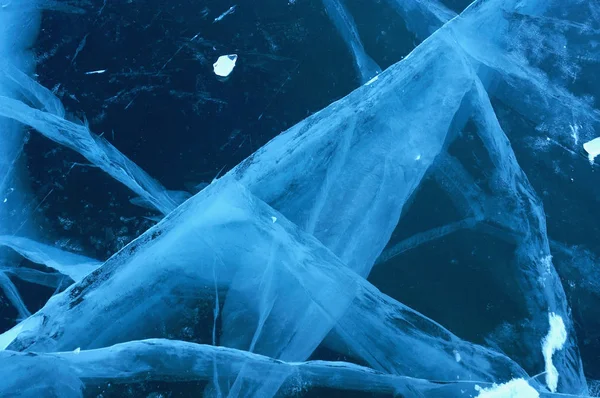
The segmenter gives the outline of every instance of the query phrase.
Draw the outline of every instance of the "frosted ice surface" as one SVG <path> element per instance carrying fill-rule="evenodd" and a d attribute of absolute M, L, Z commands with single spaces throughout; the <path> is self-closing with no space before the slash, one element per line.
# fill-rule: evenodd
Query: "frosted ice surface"
<path fill-rule="evenodd" d="M 214 73 L 218 76 L 222 77 L 226 77 L 230 75 L 235 67 L 238 56 L 235 54 L 226 55 L 220 56 L 217 60 L 213 65 Z"/>
<path fill-rule="evenodd" d="M 532 372 L 541 373 L 545 363 L 530 353 L 539 350 L 539 342 L 546 333 L 548 308 L 567 319 L 566 297 L 552 265 L 546 266 L 541 259 L 549 254 L 544 215 L 541 203 L 520 167 L 506 135 L 499 124 L 487 93 L 483 78 L 478 75 L 479 65 L 465 50 L 443 34 L 447 27 L 440 30 L 402 62 L 391 67 L 369 86 L 359 88 L 351 94 L 310 117 L 274 139 L 229 173 L 252 192 L 278 210 L 305 231 L 315 236 L 353 270 L 365 277 L 389 239 L 408 200 L 436 160 L 444 159 L 442 148 L 457 137 L 451 132 L 460 129 L 470 117 L 491 161 L 491 168 L 479 171 L 494 176 L 486 183 L 487 195 L 476 194 L 476 184 L 466 184 L 451 193 L 455 200 L 464 202 L 471 213 L 465 220 L 406 242 L 406 248 L 458 230 L 491 223 L 499 225 L 511 236 L 520 236 L 512 265 L 520 295 L 531 319 L 522 319 L 531 326 L 519 331 L 519 350 L 514 345 L 515 334 L 493 335 L 494 343 L 504 351 L 509 351 Z M 573 392 L 585 389 L 575 341 L 571 340 L 560 362 L 567 386 L 573 384 Z M 468 180 L 460 164 L 451 180 L 453 185 Z M 418 148 L 419 161 L 415 161 L 415 153 L 406 148 Z M 439 167 L 447 174 L 452 168 Z M 313 153 L 328 155 L 314 158 Z M 421 123 L 411 123 L 416 117 Z"/>
<path fill-rule="evenodd" d="M 263 384 L 266 374 L 283 376 L 285 390 L 294 395 L 294 391 L 308 390 L 319 387 L 412 397 L 416 394 L 440 398 L 460 395 L 461 391 L 476 391 L 475 382 L 466 382 L 440 384 L 419 379 L 382 373 L 368 368 L 345 362 L 311 361 L 305 362 L 288 362 L 276 360 L 260 355 L 225 347 L 218 347 L 181 341 L 160 339 L 139 340 L 93 350 L 32 355 L 8 351 L 0 352 L 0 360 L 10 365 L 3 369 L 4 383 L 0 384 L 0 393 L 5 397 L 31 382 L 32 373 L 48 390 L 56 389 L 59 396 L 68 396 L 67 393 L 109 382 L 125 385 L 142 379 L 148 381 L 207 380 L 212 381 L 215 377 L 223 385 L 234 382 L 245 367 L 251 367 L 256 371 L 248 387 L 252 388 Z"/>
<path fill-rule="evenodd" d="M 33 45 L 39 24 L 39 11 L 34 3 L 27 1 L 20 4 L 15 3 L 10 7 L 0 9 L 0 95 L 13 98 L 23 95 L 24 88 L 32 80 L 26 76 L 33 72 L 34 65 L 33 54 L 30 49 Z M 0 116 L 0 129 L 2 137 L 2 145 L 0 145 L 0 217 L 0 233 L 15 233 L 19 228 L 23 234 L 28 232 L 27 220 L 29 215 L 24 209 L 24 203 L 30 200 L 28 186 L 24 181 L 25 173 L 25 165 L 22 153 L 25 139 L 24 127 L 14 121 Z M 41 97 L 39 101 L 54 111 L 55 102 L 51 104 Z M 39 100 L 33 97 L 33 101 Z"/>
<path fill-rule="evenodd" d="M 1 156 L 3 202 L 0 211 L 0 242 L 35 262 L 43 263 L 74 279 L 76 283 L 54 297 L 32 317 L 7 275 L 58 287 L 55 276 L 0 264 L 0 286 L 25 320 L 0 336 L 0 349 L 39 352 L 29 355 L 17 352 L 0 352 L 10 376 L 0 389 L 9 394 L 35 378 L 59 396 L 80 396 L 82 387 L 100 379 L 162 378 L 184 374 L 209 382 L 206 394 L 272 396 L 299 378 L 312 385 L 400 394 L 435 396 L 527 397 L 550 396 L 536 379 L 543 373 L 549 390 L 584 395 L 587 389 L 569 305 L 578 306 L 573 312 L 590 318 L 583 293 L 569 304 L 554 265 L 542 201 L 523 170 L 539 152 L 512 149 L 515 132 L 528 144 L 541 137 L 569 154 L 578 154 L 580 139 L 591 160 L 600 152 L 597 136 L 600 116 L 593 106 L 594 89 L 576 86 L 600 58 L 594 42 L 598 42 L 597 14 L 591 2 L 498 0 L 476 1 L 459 17 L 435 0 L 390 1 L 422 44 L 401 62 L 372 78 L 379 70 L 363 48 L 355 22 L 341 0 L 324 0 L 326 12 L 351 51 L 364 86 L 297 124 L 189 200 L 186 195 L 166 190 L 108 142 L 90 132 L 86 125 L 69 120 L 59 100 L 30 77 L 33 60 L 23 49 L 30 48 L 34 33 L 14 34 L 24 20 L 35 22 L 38 8 L 5 6 L 0 12 L 0 127 L 5 135 Z M 22 188 L 18 160 L 23 144 L 23 124 L 78 152 L 139 195 L 132 202 L 159 210 L 167 217 L 96 269 L 99 263 L 15 235 L 15 229 L 28 219 L 6 217 L 28 194 Z M 481 232 L 514 248 L 499 274 L 517 310 L 484 339 L 489 348 L 463 340 L 438 323 L 385 294 L 366 280 L 376 260 L 381 268 L 408 251 L 467 230 Z M 404 214 L 410 211 L 419 188 L 433 183 L 448 195 L 460 218 L 414 234 L 386 248 Z M 373 369 L 342 363 L 304 362 L 321 345 Z M 470 163 L 450 149 L 455 143 L 471 150 L 469 138 L 481 143 L 479 158 Z M 191 338 L 214 346 L 159 340 L 132 342 L 152 337 Z M 226 55 L 223 65 L 214 64 L 216 75 L 228 76 L 236 61 Z M 534 127 L 511 129 L 513 120 L 502 116 L 509 111 Z M 435 304 L 449 313 L 459 310 L 447 300 Z M 575 267 L 561 261 L 561 277 Z M 485 264 L 478 271 L 497 277 Z M 214 20 L 222 20 L 235 6 Z"/>
<path fill-rule="evenodd" d="M 214 285 L 224 298 L 220 344 L 285 360 L 305 360 L 331 331 L 330 342 L 331 346 L 359 358 L 380 371 L 438 380 L 475 379 L 484 381 L 509 380 L 512 375 L 526 375 L 518 365 L 505 356 L 459 339 L 438 324 L 385 295 L 351 271 L 315 239 L 299 230 L 280 214 L 276 224 L 269 218 L 275 211 L 229 180 L 223 178 L 186 202 L 157 225 L 115 255 L 94 273 L 55 297 L 27 321 L 44 320 L 37 328 L 21 332 L 11 344 L 10 349 L 46 352 L 96 348 L 132 339 L 156 336 L 157 326 L 167 335 L 190 325 L 190 314 L 200 300 L 211 303 L 214 299 Z M 274 378 L 262 387 L 277 391 L 283 381 Z M 252 372 L 246 369 L 239 383 L 244 383 Z M 462 361 L 455 361 L 454 349 L 461 353 Z M 245 243 L 253 241 L 250 251 Z M 141 302 L 133 297 L 145 297 Z"/>
<path fill-rule="evenodd" d="M 506 383 L 487 388 L 475 387 L 480 393 L 475 397 L 480 398 L 537 398 L 541 395 L 523 379 L 513 379 Z"/>
<path fill-rule="evenodd" d="M 419 68 L 407 68 L 401 63 L 391 66 L 370 85 L 361 87 L 342 99 L 304 120 L 274 139 L 229 173 L 237 179 L 254 194 L 282 213 L 306 232 L 315 236 L 344 262 L 361 276 L 367 276 L 397 224 L 404 205 L 419 185 L 424 175 L 442 150 L 449 129 L 465 95 L 472 87 L 473 72 L 463 66 L 462 54 L 452 51 L 452 44 L 439 39 L 415 50 L 410 57 L 419 67 L 429 70 L 427 74 L 420 73 Z M 406 148 L 419 148 L 420 160 L 415 162 L 415 154 Z M 417 118 L 423 123 L 412 123 Z"/>

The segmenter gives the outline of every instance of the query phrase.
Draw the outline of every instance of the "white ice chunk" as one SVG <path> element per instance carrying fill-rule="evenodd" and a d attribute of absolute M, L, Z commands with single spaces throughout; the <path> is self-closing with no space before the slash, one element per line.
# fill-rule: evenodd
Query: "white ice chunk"
<path fill-rule="evenodd" d="M 32 262 L 45 265 L 63 274 L 68 276 L 76 282 L 82 279 L 101 265 L 99 261 L 88 257 L 66 251 L 22 237 L 5 235 L 0 237 L 0 246 L 7 246 Z"/>
<path fill-rule="evenodd" d="M 585 150 L 588 154 L 588 158 L 589 156 L 590 163 L 593 163 L 596 157 L 600 155 L 600 137 L 599 137 L 592 140 L 583 144 L 584 151 Z"/>
<path fill-rule="evenodd" d="M 214 73 L 218 76 L 225 77 L 229 76 L 235 67 L 238 56 L 235 54 L 226 55 L 220 56 L 214 64 L 213 63 Z"/>
<path fill-rule="evenodd" d="M 460 353 L 458 351 L 454 350 L 453 352 L 455 357 L 456 362 L 460 362 L 462 359 Z"/>
<path fill-rule="evenodd" d="M 476 385 L 475 388 L 480 393 L 475 397 L 480 398 L 537 398 L 541 395 L 523 379 L 519 378 L 520 379 L 513 379 L 506 383 L 494 386 L 490 388 L 482 388 Z"/>
<path fill-rule="evenodd" d="M 550 330 L 542 342 L 542 352 L 545 360 L 546 378 L 546 383 L 551 392 L 556 392 L 559 374 L 556 368 L 552 362 L 552 357 L 554 352 L 562 349 L 567 339 L 567 332 L 562 318 L 558 315 L 550 312 L 549 317 Z"/>

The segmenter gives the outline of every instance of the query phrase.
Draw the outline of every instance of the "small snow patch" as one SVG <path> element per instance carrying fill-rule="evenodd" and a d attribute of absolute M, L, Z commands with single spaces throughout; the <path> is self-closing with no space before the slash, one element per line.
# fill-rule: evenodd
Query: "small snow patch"
<path fill-rule="evenodd" d="M 548 333 L 542 341 L 542 351 L 545 361 L 546 378 L 545 376 L 546 383 L 551 392 L 556 392 L 559 374 L 552 362 L 552 357 L 555 352 L 562 349 L 567 339 L 567 334 L 564 322 L 560 316 L 554 313 L 549 313 L 549 319 L 550 329 Z"/>
<path fill-rule="evenodd" d="M 235 67 L 238 56 L 235 54 L 226 55 L 220 56 L 217 60 L 213 65 L 214 73 L 218 76 L 225 77 L 229 76 Z"/>
<path fill-rule="evenodd" d="M 479 393 L 475 398 L 539 398 L 539 393 L 523 379 L 519 378 L 520 379 L 513 379 L 506 383 L 498 385 L 494 384 L 491 388 L 483 388 L 477 385 L 474 387 Z"/>
<path fill-rule="evenodd" d="M 592 140 L 583 144 L 584 151 L 585 150 L 588 154 L 588 156 L 590 163 L 593 163 L 596 157 L 600 155 L 600 137 L 599 137 Z"/>

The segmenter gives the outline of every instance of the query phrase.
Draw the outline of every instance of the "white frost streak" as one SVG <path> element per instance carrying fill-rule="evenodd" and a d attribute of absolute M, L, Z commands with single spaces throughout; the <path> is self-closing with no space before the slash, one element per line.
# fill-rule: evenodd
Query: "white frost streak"
<path fill-rule="evenodd" d="M 559 374 L 552 362 L 552 357 L 555 352 L 562 349 L 567 339 L 567 334 L 564 322 L 560 316 L 554 313 L 550 313 L 549 318 L 550 330 L 542 342 L 542 351 L 545 361 L 546 378 L 545 376 L 546 383 L 551 392 L 556 392 Z"/>
<path fill-rule="evenodd" d="M 98 74 L 102 74 L 106 72 L 106 69 L 102 70 L 97 70 L 93 71 L 85 72 L 86 75 Z"/>
<path fill-rule="evenodd" d="M 475 398 L 540 398 L 539 393 L 522 378 L 510 380 L 509 382 L 488 388 L 482 388 L 476 385 L 475 388 L 480 393 Z"/>
<path fill-rule="evenodd" d="M 213 23 L 215 23 L 220 21 L 228 15 L 234 13 L 237 6 L 238 5 L 233 5 L 226 11 L 214 19 Z"/>

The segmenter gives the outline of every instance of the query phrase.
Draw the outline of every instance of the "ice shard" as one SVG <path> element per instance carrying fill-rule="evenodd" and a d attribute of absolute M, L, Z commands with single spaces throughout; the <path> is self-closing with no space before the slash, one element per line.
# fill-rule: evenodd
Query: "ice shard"
<path fill-rule="evenodd" d="M 462 53 L 452 50 L 454 44 L 441 39 L 418 48 L 410 56 L 411 64 L 399 63 L 389 68 L 371 85 L 362 87 L 278 136 L 230 172 L 237 179 L 254 194 L 282 213 L 301 228 L 318 239 L 352 269 L 362 276 L 367 276 L 375 261 L 385 246 L 398 222 L 403 206 L 418 186 L 426 172 L 443 149 L 449 129 L 465 95 L 471 89 L 473 76 Z"/>
<path fill-rule="evenodd" d="M 32 199 L 28 197 L 28 185 L 23 180 L 25 169 L 22 149 L 25 141 L 25 132 L 23 126 L 11 119 L 0 116 L 0 129 L 2 133 L 2 144 L 0 150 L 0 233 L 14 233 L 20 230 L 22 234 L 28 231 L 29 208 L 25 203 Z M 11 69 L 19 71 L 19 75 L 27 75 L 33 72 L 35 65 L 33 54 L 30 49 L 34 42 L 38 32 L 40 19 L 40 13 L 35 1 L 26 1 L 18 6 L 8 7 L 2 7 L 0 15 L 0 56 L 3 64 L 12 63 Z M 12 98 L 21 98 L 21 93 L 18 82 L 0 72 L 0 96 Z"/>
<path fill-rule="evenodd" d="M 519 366 L 503 355 L 458 339 L 438 324 L 384 295 L 350 270 L 317 241 L 299 230 L 281 215 L 232 182 L 223 179 L 190 199 L 160 223 L 114 256 L 96 271 L 49 301 L 44 308 L 18 326 L 22 331 L 8 331 L 0 340 L 7 341 L 6 335 L 15 336 L 8 349 L 46 352 L 97 348 L 133 339 L 177 335 L 182 329 L 197 328 L 199 303 L 215 301 L 213 284 L 224 298 L 222 330 L 217 343 L 278 358 L 305 360 L 335 326 L 332 340 L 346 352 L 384 371 L 438 380 L 508 380 L 515 375 L 526 376 Z M 284 380 L 269 379 L 275 392 Z M 200 332 L 210 341 L 212 327 Z M 454 352 L 459 352 L 463 360 L 456 362 Z M 210 319 L 213 315 L 212 308 L 204 315 Z M 274 213 L 277 217 L 276 224 L 270 219 Z M 246 244 L 251 239 L 252 249 Z"/>
<path fill-rule="evenodd" d="M 164 339 L 150 339 L 130 342 L 99 349 L 45 354 L 21 353 L 8 351 L 0 352 L 0 360 L 10 364 L 4 371 L 5 381 L 0 387 L 0 392 L 4 397 L 17 393 L 29 393 L 32 397 L 42 387 L 61 396 L 83 396 L 77 394 L 83 388 L 89 389 L 108 383 L 130 386 L 140 383 L 161 381 L 173 383 L 189 381 L 218 381 L 223 384 L 232 383 L 246 365 L 255 369 L 255 377 L 251 382 L 251 386 L 259 386 L 264 383 L 264 374 L 281 374 L 285 380 L 281 396 L 293 396 L 300 391 L 308 391 L 321 387 L 343 390 L 408 396 L 448 397 L 468 392 L 472 394 L 494 387 L 488 383 L 462 381 L 458 382 L 438 383 L 425 380 L 376 372 L 369 368 L 343 362 L 314 361 L 302 362 L 286 362 L 235 349 Z M 518 383 L 523 390 L 528 383 L 521 379 Z M 213 371 L 216 366 L 219 370 L 216 380 Z M 37 375 L 33 384 L 30 371 Z"/>
<path fill-rule="evenodd" d="M 356 68 L 362 84 L 367 82 L 382 71 L 377 64 L 366 52 L 361 41 L 356 25 L 352 16 L 346 8 L 342 0 L 322 0 L 327 14 L 334 25 L 344 40 L 353 57 Z"/>
<path fill-rule="evenodd" d="M 4 272 L 0 272 L 0 288 L 13 306 L 16 308 L 20 320 L 24 319 L 30 316 L 31 314 L 27 308 L 20 295 L 17 289 L 13 283 L 10 279 Z"/>
<path fill-rule="evenodd" d="M 0 146 L 0 234 L 31 233 L 31 204 L 36 202 L 29 196 L 29 185 L 26 181 L 26 170 L 23 153 L 23 148 L 26 138 L 24 127 L 9 118 L 0 116 L 0 133 L 2 134 Z M 0 11 L 0 55 L 1 63 L 5 64 L 12 63 L 11 69 L 18 71 L 20 75 L 32 74 L 35 66 L 34 58 L 31 49 L 38 32 L 40 20 L 40 12 L 37 8 L 36 1 L 26 1 L 12 7 L 3 7 Z M 0 287 L 4 295 L 17 311 L 20 318 L 24 318 L 31 315 L 23 301 L 19 292 L 6 272 L 0 271 Z M 12 98 L 22 98 L 18 81 L 0 72 L 0 96 Z M 10 263 L 11 253 L 4 251 L 0 255 L 0 266 Z"/>
<path fill-rule="evenodd" d="M 440 28 L 452 18 L 456 17 L 456 13 L 449 9 L 441 2 L 437 0 L 387 0 L 387 3 L 397 11 L 404 21 L 408 29 L 412 32 L 422 41 L 424 40 Z"/>
<path fill-rule="evenodd" d="M 555 310 L 567 319 L 568 309 L 561 283 L 551 264 L 544 215 L 540 202 L 516 161 L 507 138 L 498 122 L 487 92 L 521 111 L 525 111 L 521 97 L 508 97 L 508 88 L 499 85 L 498 77 L 534 93 L 534 97 L 567 103 L 585 113 L 585 107 L 579 107 L 580 102 L 558 85 L 548 84 L 537 69 L 505 55 L 492 56 L 473 32 L 485 23 L 505 31 L 508 16 L 518 4 L 504 4 L 495 8 L 492 1 L 476 7 L 472 6 L 464 12 L 464 17 L 453 19 L 403 61 L 380 75 L 378 80 L 358 90 L 278 137 L 232 171 L 236 178 L 258 196 L 283 213 L 306 231 L 313 234 L 352 268 L 362 275 L 367 275 L 374 260 L 388 240 L 406 203 L 450 137 L 449 132 L 460 130 L 475 111 L 474 121 L 495 169 L 495 176 L 500 182 L 491 193 L 491 200 L 476 213 L 507 230 L 499 234 L 504 238 L 517 237 L 514 264 L 514 278 L 519 281 L 520 296 L 533 319 L 523 319 L 526 325 L 519 341 L 526 347 L 518 360 L 534 373 L 544 369 L 540 356 L 532 357 L 527 352 L 539 351 L 539 344 L 547 329 L 547 312 Z M 579 393 L 586 389 L 573 333 L 569 333 L 570 341 L 562 355 L 564 390 Z M 560 117 L 562 110 L 555 114 L 545 104 L 533 113 L 528 107 L 528 116 L 536 118 L 540 109 Z M 493 214 L 492 209 L 500 205 L 511 217 L 503 219 Z M 513 338 L 508 335 L 493 338 L 505 341 L 499 345 L 508 348 Z M 398 178 L 393 193 L 387 194 L 386 184 Z M 494 234 L 497 228 L 484 222 L 481 227 Z M 436 112 L 417 117 L 421 108 L 429 110 L 435 108 Z M 361 145 L 362 135 L 369 135 L 368 145 Z M 492 42 L 506 46 L 502 39 L 490 38 Z M 518 35 L 510 45 L 526 38 Z M 421 124 L 409 124 L 408 120 L 418 120 Z M 416 102 L 406 105 L 404 97 Z M 362 243 L 369 246 L 361 253 Z M 531 293 L 531 286 L 535 286 L 536 293 Z M 385 112 L 388 106 L 395 112 Z M 366 207 L 360 208 L 363 199 Z"/>
<path fill-rule="evenodd" d="M 86 125 L 66 120 L 65 118 L 46 111 L 34 108 L 20 101 L 0 96 L 0 116 L 12 119 L 35 129 L 53 141 L 79 152 L 91 162 L 139 195 L 156 209 L 164 214 L 170 213 L 182 200 L 181 194 L 169 192 L 138 166 L 130 160 L 105 139 L 92 133 Z M 35 90 L 47 90 L 39 85 Z"/>
<path fill-rule="evenodd" d="M 29 260 L 35 263 L 44 265 L 57 271 L 69 277 L 75 281 L 79 281 L 100 266 L 101 262 L 81 255 L 63 250 L 26 238 L 15 236 L 0 236 L 0 246 L 9 247 Z"/>

